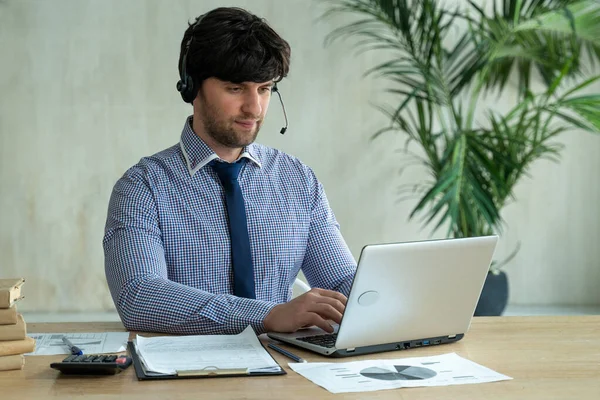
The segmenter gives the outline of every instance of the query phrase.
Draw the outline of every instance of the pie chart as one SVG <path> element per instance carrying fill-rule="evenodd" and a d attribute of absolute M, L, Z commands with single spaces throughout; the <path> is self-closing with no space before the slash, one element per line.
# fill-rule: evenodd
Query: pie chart
<path fill-rule="evenodd" d="M 397 372 L 389 371 L 391 370 L 378 367 L 370 367 L 360 371 L 361 375 L 369 378 L 388 381 L 401 380 L 422 380 L 434 377 L 437 373 L 431 369 L 420 367 L 395 365 L 394 367 Z"/>

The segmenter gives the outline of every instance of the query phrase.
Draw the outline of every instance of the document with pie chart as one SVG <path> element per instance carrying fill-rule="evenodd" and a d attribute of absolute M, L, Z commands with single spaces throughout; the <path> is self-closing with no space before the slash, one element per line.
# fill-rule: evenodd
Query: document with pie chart
<path fill-rule="evenodd" d="M 444 354 L 445 355 L 417 358 L 389 359 L 334 363 L 289 363 L 290 367 L 296 372 L 320 386 L 333 393 L 359 392 L 410 387 L 437 386 L 482 383 L 513 379 L 461 357 L 454 353 Z"/>

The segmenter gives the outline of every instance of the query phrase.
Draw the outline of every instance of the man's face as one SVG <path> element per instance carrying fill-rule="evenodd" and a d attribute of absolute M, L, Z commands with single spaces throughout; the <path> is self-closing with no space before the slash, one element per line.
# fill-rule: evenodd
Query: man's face
<path fill-rule="evenodd" d="M 205 134 L 220 145 L 229 148 L 241 148 L 252 143 L 256 138 L 268 108 L 273 81 L 261 83 L 247 82 L 237 84 L 220 80 L 215 78 L 209 78 L 204 81 L 194 104 L 198 111 Z"/>

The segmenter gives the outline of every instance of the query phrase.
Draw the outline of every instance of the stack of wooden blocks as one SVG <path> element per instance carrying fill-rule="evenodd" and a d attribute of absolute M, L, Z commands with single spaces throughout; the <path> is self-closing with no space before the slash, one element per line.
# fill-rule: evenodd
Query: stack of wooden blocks
<path fill-rule="evenodd" d="M 22 369 L 25 362 L 24 354 L 35 351 L 35 340 L 26 336 L 26 324 L 21 314 L 17 312 L 17 308 L 15 302 L 23 298 L 21 289 L 24 282 L 23 278 L 16 278 L 12 279 L 0 279 L 0 371 L 15 370 Z"/>

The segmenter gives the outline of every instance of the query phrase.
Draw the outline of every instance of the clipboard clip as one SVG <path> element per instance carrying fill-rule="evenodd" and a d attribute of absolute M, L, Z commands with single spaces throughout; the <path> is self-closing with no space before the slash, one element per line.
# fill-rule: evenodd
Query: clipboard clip
<path fill-rule="evenodd" d="M 221 369 L 213 366 L 209 366 L 199 370 L 176 370 L 177 376 L 183 376 L 181 377 L 190 376 L 207 376 L 230 375 L 248 375 L 249 373 L 248 368 Z"/>

